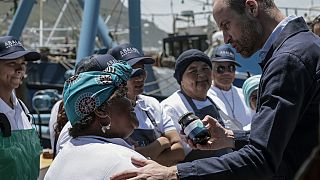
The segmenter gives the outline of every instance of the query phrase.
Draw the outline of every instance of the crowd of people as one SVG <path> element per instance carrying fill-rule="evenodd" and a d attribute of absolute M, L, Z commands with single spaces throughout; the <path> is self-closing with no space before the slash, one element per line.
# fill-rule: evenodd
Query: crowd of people
<path fill-rule="evenodd" d="M 180 86 L 179 90 L 160 102 L 154 98 L 143 94 L 144 86 L 147 75 L 144 65 L 155 63 L 154 59 L 145 55 L 133 45 L 126 43 L 112 48 L 105 54 L 94 54 L 81 60 L 75 67 L 75 73 L 65 81 L 62 100 L 58 101 L 52 110 L 50 121 L 51 145 L 54 150 L 54 159 L 46 174 L 45 179 L 202 179 L 319 179 L 320 157 L 320 57 L 319 18 L 314 20 L 310 30 L 303 18 L 295 16 L 284 17 L 272 0 L 249 0 L 240 2 L 235 0 L 214 0 L 213 5 L 213 16 L 223 33 L 225 44 L 217 46 L 210 57 L 200 50 L 190 49 L 185 51 L 177 58 L 173 75 Z M 25 50 L 20 41 L 11 36 L 0 37 L 0 169 L 1 179 L 37 179 L 39 172 L 40 143 L 35 130 L 31 125 L 32 118 L 23 102 L 16 97 L 15 90 L 21 84 L 26 72 L 27 61 L 40 60 L 40 53 Z M 237 67 L 241 67 L 231 46 L 244 57 L 248 57 L 259 50 L 260 63 L 262 74 L 251 76 L 244 82 L 242 88 L 233 85 Z M 194 129 L 183 129 L 178 120 L 189 111 L 201 120 L 193 124 Z M 187 131 L 195 133 L 200 128 L 205 128 L 211 136 L 203 143 L 196 143 L 188 137 Z"/>

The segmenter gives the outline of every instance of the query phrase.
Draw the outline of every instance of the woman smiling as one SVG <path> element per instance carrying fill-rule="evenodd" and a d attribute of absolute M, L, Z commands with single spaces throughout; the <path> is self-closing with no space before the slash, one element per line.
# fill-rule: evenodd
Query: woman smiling
<path fill-rule="evenodd" d="M 181 127 L 178 123 L 179 117 L 188 112 L 192 112 L 202 120 L 207 114 L 215 118 L 223 125 L 223 123 L 219 114 L 218 109 L 213 101 L 206 95 L 211 85 L 212 79 L 211 75 L 212 71 L 211 61 L 207 55 L 200 51 L 195 49 L 191 49 L 182 53 L 178 58 L 176 62 L 174 76 L 180 85 L 180 89 L 163 101 L 161 103 L 167 113 L 172 119 L 178 131 L 181 131 Z M 225 149 L 214 151 L 207 151 L 193 150 L 183 141 L 184 150 L 186 156 L 185 161 L 191 161 L 196 159 L 214 156 L 219 156 L 225 153 L 230 151 L 230 149 Z M 230 142 L 230 147 L 231 147 L 233 142 Z"/>

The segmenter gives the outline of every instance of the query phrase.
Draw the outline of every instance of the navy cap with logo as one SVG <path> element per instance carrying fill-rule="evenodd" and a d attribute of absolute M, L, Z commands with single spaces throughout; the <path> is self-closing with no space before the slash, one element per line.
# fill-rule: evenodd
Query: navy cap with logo
<path fill-rule="evenodd" d="M 75 74 L 77 74 L 88 71 L 102 71 L 108 67 L 115 63 L 119 63 L 120 61 L 115 59 L 114 57 L 108 54 L 102 54 L 104 55 L 99 54 L 95 54 L 90 56 L 82 58 L 79 63 L 76 64 L 75 69 Z"/>
<path fill-rule="evenodd" d="M 115 59 L 127 61 L 128 64 L 132 66 L 137 63 L 143 61 L 144 64 L 152 64 L 156 61 L 150 57 L 147 57 L 136 48 L 130 44 L 127 43 L 116 46 L 108 51 L 108 54 L 112 55 Z"/>
<path fill-rule="evenodd" d="M 116 59 L 112 56 L 108 54 L 95 54 L 90 56 L 82 58 L 79 63 L 76 64 L 75 69 L 75 74 L 78 74 L 83 72 L 92 71 L 102 71 L 106 69 L 108 67 L 115 63 L 119 63 L 124 60 L 118 60 Z M 134 77 L 144 74 L 145 72 L 144 70 L 140 68 L 136 68 L 135 70 L 134 68 L 131 74 L 131 78 Z"/>
<path fill-rule="evenodd" d="M 216 47 L 215 51 L 211 57 L 211 62 L 231 62 L 240 67 L 242 66 L 237 62 L 236 62 L 235 58 L 235 54 L 232 50 L 230 46 L 231 45 L 225 44 L 221 45 L 218 45 L 220 46 Z"/>
<path fill-rule="evenodd" d="M 40 53 L 33 51 L 26 51 L 21 42 L 12 36 L 3 36 L 1 37 L 0 38 L 0 60 L 12 60 L 17 59 L 21 57 L 25 57 L 25 61 L 33 61 L 38 60 L 41 58 Z"/>

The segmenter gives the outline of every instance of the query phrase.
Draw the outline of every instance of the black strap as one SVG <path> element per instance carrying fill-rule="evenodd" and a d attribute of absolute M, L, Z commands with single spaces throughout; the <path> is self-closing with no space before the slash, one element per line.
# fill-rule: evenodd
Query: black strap
<path fill-rule="evenodd" d="M 146 114 L 148 118 L 149 118 L 151 122 L 154 126 L 156 131 L 162 136 L 163 134 L 160 130 L 155 120 L 148 111 L 145 111 L 143 110 Z"/>
<path fill-rule="evenodd" d="M 207 97 L 211 103 L 215 106 L 218 111 L 222 111 L 221 110 L 212 99 L 208 96 Z M 220 114 L 220 113 L 219 112 L 219 114 Z"/>
<path fill-rule="evenodd" d="M 0 113 L 0 127 L 3 137 L 10 137 L 11 135 L 11 126 L 10 122 L 7 117 L 4 113 Z"/>
<path fill-rule="evenodd" d="M 32 115 L 29 113 L 27 113 L 27 110 L 25 106 L 19 98 L 18 101 L 20 105 L 22 108 L 22 109 L 27 117 L 30 123 L 32 123 Z"/>
<path fill-rule="evenodd" d="M 179 92 L 184 95 L 184 96 L 187 100 L 194 111 L 197 111 L 198 110 L 196 106 L 193 102 L 192 99 L 181 90 Z M 212 99 L 208 96 L 207 95 L 208 100 L 213 104 L 211 105 L 214 105 L 217 110 L 220 111 L 220 109 Z"/>
<path fill-rule="evenodd" d="M 196 106 L 193 102 L 191 98 L 187 95 L 186 94 L 184 91 L 180 90 L 179 92 L 184 96 L 193 110 L 194 110 L 195 114 L 198 114 L 199 112 L 198 108 Z"/>

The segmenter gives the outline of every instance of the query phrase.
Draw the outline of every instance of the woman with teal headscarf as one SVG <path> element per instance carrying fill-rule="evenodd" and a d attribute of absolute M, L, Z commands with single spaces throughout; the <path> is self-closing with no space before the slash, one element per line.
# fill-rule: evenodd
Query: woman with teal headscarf
<path fill-rule="evenodd" d="M 40 59 L 40 53 L 25 50 L 20 41 L 11 36 L 0 37 L 0 128 L 1 126 L 0 135 L 0 178 L 6 180 L 34 180 L 38 178 L 40 165 L 40 156 L 41 150 L 40 141 L 36 132 L 32 127 L 31 122 L 30 124 L 31 117 L 28 110 L 22 102 L 16 96 L 14 90 L 18 88 L 25 76 L 27 61 L 32 61 Z"/>
<path fill-rule="evenodd" d="M 68 79 L 64 85 L 63 96 L 65 111 L 68 118 L 72 126 L 69 130 L 72 139 L 64 145 L 64 147 L 55 158 L 44 179 L 109 179 L 109 176 L 117 172 L 135 167 L 131 162 L 131 156 L 145 158 L 133 150 L 131 145 L 127 144 L 123 139 L 128 137 L 139 124 L 135 115 L 132 103 L 126 96 L 127 91 L 126 82 L 130 77 L 132 70 L 131 66 L 124 62 L 118 62 L 109 66 L 103 71 L 90 71 L 77 74 Z"/>
<path fill-rule="evenodd" d="M 253 110 L 255 111 L 256 110 L 257 96 L 258 89 L 261 76 L 262 75 L 256 75 L 248 78 L 244 83 L 242 87 L 245 100 L 247 106 Z"/>

